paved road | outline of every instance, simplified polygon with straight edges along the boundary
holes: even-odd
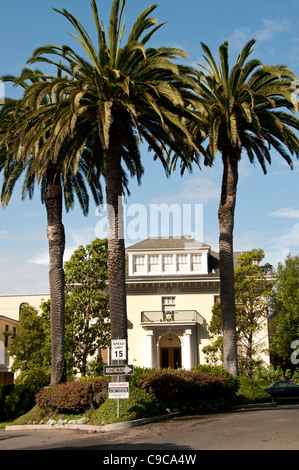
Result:
[[[151,423],[146,425],[119,431],[111,431],[103,433],[88,433],[80,431],[66,430],[34,431],[10,431],[0,430],[0,450],[87,450],[110,451],[178,451],[211,450],[299,450],[299,405],[282,405],[277,407],[242,411],[232,413],[184,418],[175,418],[168,421]]]

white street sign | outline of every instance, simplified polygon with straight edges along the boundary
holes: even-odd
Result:
[[[126,340],[124,339],[118,339],[116,340],[111,340],[111,356],[112,360],[125,360],[127,359],[126,354]]]
[[[129,382],[112,382],[107,385],[109,385],[108,392],[108,398],[115,399],[129,398]]]

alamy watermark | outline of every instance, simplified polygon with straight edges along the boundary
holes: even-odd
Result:
[[[294,349],[293,353],[291,355],[291,363],[295,365],[297,365],[299,362],[299,340],[294,340],[291,344],[290,348]]]
[[[117,230],[114,225],[116,220],[114,208],[104,203],[97,207],[95,215],[101,218],[96,226],[95,230],[97,238],[104,238],[108,237],[107,218],[111,221],[112,227],[109,231],[110,236],[134,241],[141,240],[148,238],[162,237],[166,238],[168,237],[179,238],[183,235],[187,235],[196,240],[203,241],[203,204],[184,204],[174,203],[169,205],[165,203],[144,205],[140,203],[126,204],[123,197],[118,197],[118,212],[123,223]]]

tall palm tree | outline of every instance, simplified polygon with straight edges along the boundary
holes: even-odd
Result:
[[[122,207],[119,202],[123,191],[122,170],[122,163],[133,163],[133,171],[139,158],[139,150],[136,144],[136,136],[141,141],[145,141],[155,153],[155,158],[160,159],[166,171],[168,170],[166,159],[168,150],[173,150],[183,159],[187,166],[197,148],[185,124],[185,118],[197,115],[189,106],[196,97],[192,90],[193,73],[190,67],[174,64],[174,59],[187,57],[186,53],[178,49],[146,47],[151,37],[161,26],[150,15],[157,5],[150,6],[139,15],[129,32],[126,43],[122,45],[124,29],[123,18],[125,0],[113,0],[110,16],[110,22],[107,36],[99,17],[95,0],[91,0],[98,41],[97,48],[92,42],[87,32],[75,17],[65,10],[56,10],[68,20],[76,30],[77,39],[85,54],[84,58],[69,47],[50,46],[38,48],[29,62],[45,61],[73,73],[73,80],[65,82],[65,90],[70,102],[68,121],[55,117],[56,126],[60,129],[76,126],[82,131],[78,134],[80,140],[73,137],[73,156],[84,145],[91,133],[97,134],[99,141],[97,146],[93,146],[93,157],[90,161],[91,168],[99,158],[103,159],[106,184],[108,239],[108,268],[109,300],[112,338],[127,339],[127,323],[125,277],[125,252],[123,226]],[[59,60],[55,62],[55,54]]]
[[[42,133],[42,140],[31,140],[31,129],[35,131],[35,136],[39,135],[35,109],[32,102],[28,101],[28,94],[33,84],[39,85],[40,81],[45,82],[49,79],[40,72],[25,69],[19,78],[5,78],[22,85],[24,89],[23,100],[9,100],[2,108],[0,116],[0,160],[4,162],[3,181],[1,196],[2,208],[8,204],[15,184],[23,174],[25,175],[22,190],[22,200],[28,195],[32,199],[36,182],[40,184],[42,201],[45,205],[47,213],[47,232],[49,247],[49,281],[51,304],[51,384],[62,383],[65,379],[64,338],[64,278],[63,259],[65,248],[65,234],[62,220],[63,198],[67,212],[73,207],[76,195],[84,214],[88,214],[89,202],[88,185],[91,190],[95,203],[99,205],[102,201],[102,193],[98,175],[95,168],[91,171],[87,164],[88,148],[81,155],[76,169],[66,165],[64,152],[67,152],[70,141],[66,138],[57,158],[53,159],[48,142],[52,140],[53,128],[49,125],[47,129],[47,134]],[[54,97],[44,95],[39,112],[48,107],[48,101]],[[33,83],[28,86],[28,79]],[[25,159],[28,153],[30,159]],[[54,106],[58,104],[54,99]],[[45,147],[47,151],[43,153]]]
[[[233,234],[238,175],[238,166],[243,152],[247,153],[251,164],[257,159],[265,174],[267,170],[267,163],[271,165],[271,149],[275,150],[292,168],[292,156],[299,157],[299,142],[295,131],[299,129],[299,122],[296,116],[297,106],[292,97],[292,83],[296,77],[286,66],[265,66],[256,59],[248,60],[256,40],[251,40],[244,47],[238,56],[234,65],[230,68],[227,41],[219,47],[219,66],[216,62],[209,48],[202,44],[206,64],[201,66],[198,76],[198,84],[199,110],[202,116],[200,129],[196,129],[198,124],[193,122],[194,129],[200,142],[208,141],[205,164],[212,165],[219,150],[222,158],[223,170],[221,193],[218,213],[219,225],[220,289],[223,323],[223,341],[224,365],[235,376],[238,372],[235,320],[234,268],[233,259]]]

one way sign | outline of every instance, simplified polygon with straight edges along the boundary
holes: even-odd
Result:
[[[133,375],[134,371],[134,366],[132,365],[125,364],[123,365],[108,365],[104,366],[104,375],[112,376],[115,375]]]

